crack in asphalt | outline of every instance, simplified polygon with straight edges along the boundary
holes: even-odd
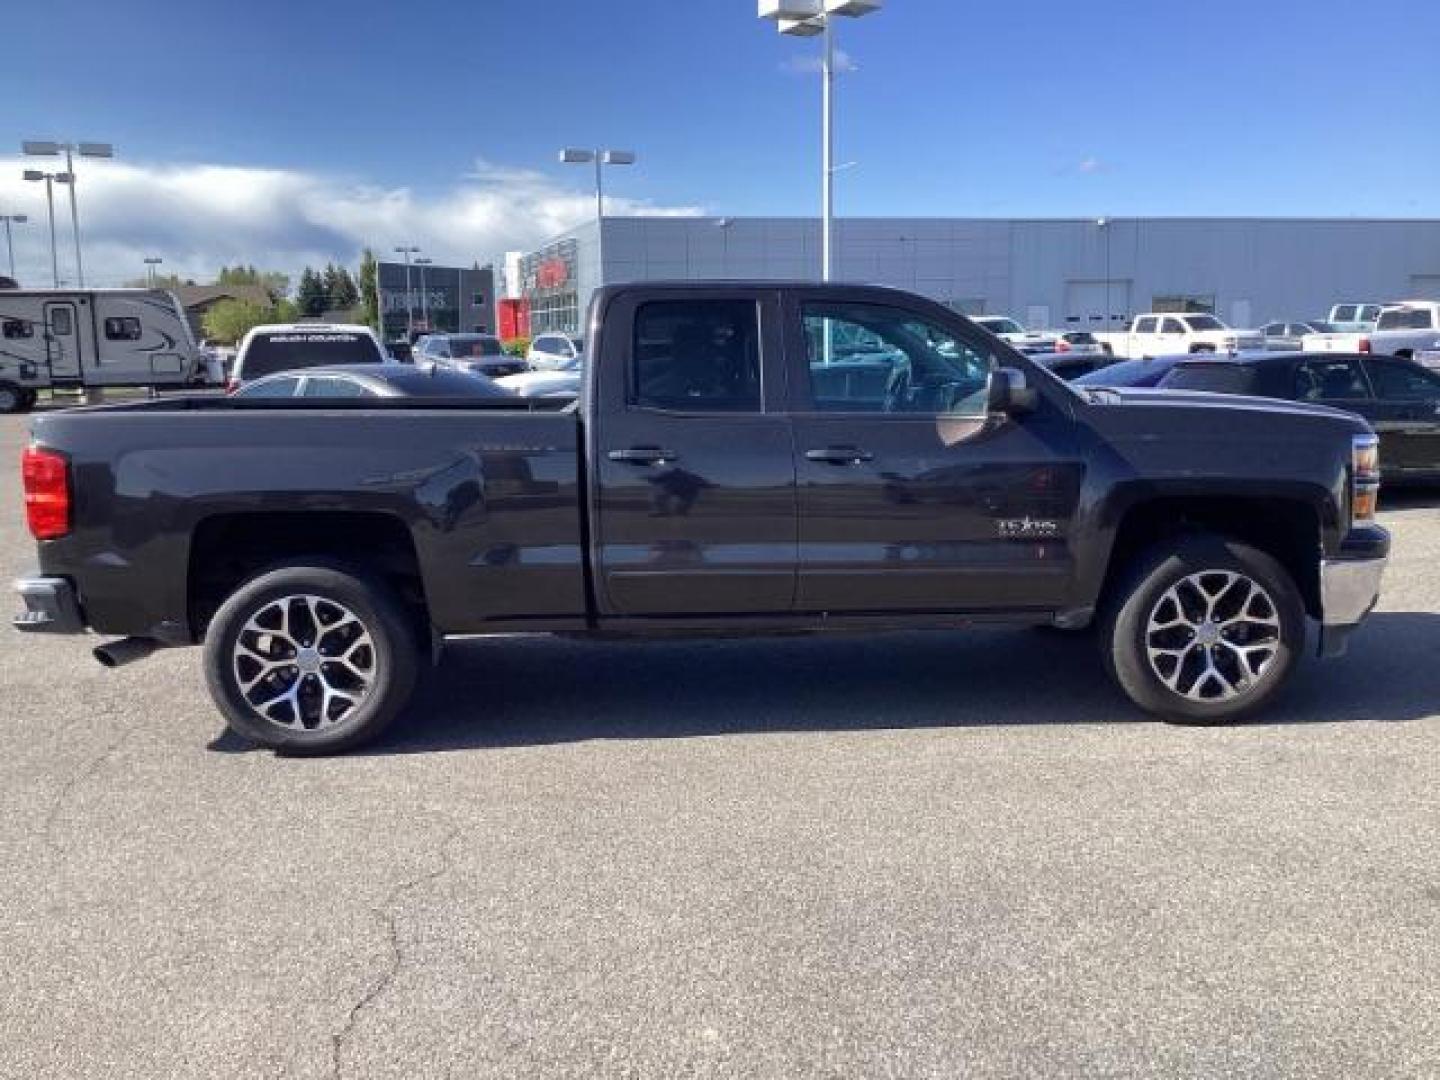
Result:
[[[342,1056],[345,1044],[358,1026],[360,1016],[382,996],[399,974],[405,959],[398,928],[399,904],[406,895],[445,876],[454,867],[448,848],[461,831],[459,826],[452,823],[438,847],[439,865],[424,873],[392,886],[382,904],[372,910],[385,929],[390,953],[390,962],[371,987],[352,1005],[342,1028],[331,1035],[331,1076],[337,1080],[342,1075]]]
[[[104,749],[71,775],[56,794],[43,820],[40,831],[46,845],[55,851],[63,851],[62,847],[54,838],[54,829],[70,798],[82,785],[94,777],[105,763],[130,737],[130,731],[122,730]]]

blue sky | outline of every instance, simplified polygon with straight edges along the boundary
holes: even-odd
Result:
[[[195,165],[277,170],[442,205],[472,182],[477,160],[501,171],[477,182],[502,188],[511,172],[557,198],[583,194],[587,177],[554,163],[560,144],[624,146],[641,153],[641,166],[613,174],[613,190],[638,203],[737,214],[813,214],[817,201],[819,77],[807,69],[819,45],[780,37],[756,18],[752,0],[523,0],[180,3],[152,0],[15,2],[5,14],[6,60],[0,67],[0,151],[26,136],[113,139],[129,167],[178,169]],[[1336,0],[1220,0],[1204,5],[1038,0],[986,5],[971,0],[891,0],[878,16],[843,24],[840,45],[856,67],[841,79],[837,158],[858,163],[838,180],[840,213],[885,216],[1210,214],[1440,216],[1440,5],[1427,0],[1379,0],[1363,8]],[[0,202],[23,195],[0,183]]]

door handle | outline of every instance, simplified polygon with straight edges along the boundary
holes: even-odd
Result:
[[[678,454],[656,447],[634,447],[626,449],[608,451],[607,458],[616,462],[637,465],[664,465],[678,460]]]
[[[832,446],[821,449],[813,449],[805,451],[805,457],[812,462],[825,463],[836,465],[858,465],[873,460],[873,454],[852,446]]]

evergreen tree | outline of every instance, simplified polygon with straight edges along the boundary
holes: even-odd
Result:
[[[382,329],[379,311],[377,271],[377,260],[372,250],[367,247],[362,252],[359,274],[359,287],[364,324],[378,331]]]
[[[301,315],[314,317],[323,314],[328,304],[328,298],[322,276],[307,266],[302,273],[296,297],[296,302]]]
[[[346,267],[337,267],[337,275],[336,290],[332,294],[332,302],[336,308],[347,310],[354,308],[360,302],[360,295],[359,290],[354,279]]]

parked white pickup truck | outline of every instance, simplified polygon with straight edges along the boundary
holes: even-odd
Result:
[[[1057,334],[1038,330],[1027,330],[1014,319],[1007,316],[980,316],[973,319],[976,324],[1010,344],[1023,353],[1048,352],[1054,351],[1058,338]]]
[[[1376,319],[1383,305],[1376,303],[1358,303],[1348,302],[1333,305],[1326,321],[1333,325],[1335,333],[1343,333],[1367,331],[1373,328]]]
[[[1231,329],[1213,315],[1202,313],[1149,313],[1135,318],[1129,330],[1122,332],[1099,332],[1093,335],[1117,357],[1135,359],[1182,353],[1226,353],[1265,348],[1265,339],[1259,331]]]
[[[1370,348],[1358,350],[1383,355],[1391,355],[1412,358],[1418,353],[1435,348],[1440,342],[1440,301],[1412,300],[1386,306],[1381,310],[1374,330],[1368,334]]]

